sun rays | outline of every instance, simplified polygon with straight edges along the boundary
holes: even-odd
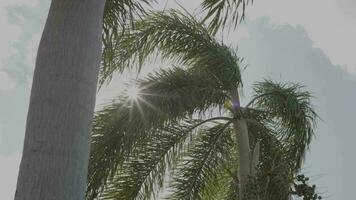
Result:
[[[133,112],[138,111],[140,115],[140,116],[143,120],[143,122],[146,122],[146,118],[145,113],[148,112],[162,112],[157,108],[151,104],[147,98],[148,97],[159,96],[154,94],[149,93],[148,94],[146,90],[148,86],[143,87],[141,86],[137,83],[126,84],[127,87],[125,91],[126,101],[126,102],[130,108],[129,117],[130,122],[132,120]]]
[[[137,100],[139,98],[140,94],[140,87],[139,89],[138,85],[134,85],[130,86],[127,90],[127,96],[129,100]]]

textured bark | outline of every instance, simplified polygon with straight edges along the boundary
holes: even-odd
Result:
[[[26,126],[25,140],[15,196],[15,200],[79,200],[84,199],[90,143],[90,131],[92,118],[94,110],[98,71],[100,62],[102,17],[105,4],[105,0],[52,0],[49,13],[38,50]]]
[[[256,176],[258,164],[259,164],[260,156],[260,142],[257,142],[255,145],[252,156],[251,165],[251,175],[252,177]]]
[[[239,199],[244,200],[244,195],[245,189],[246,183],[247,185],[248,178],[251,174],[251,160],[252,162],[250,144],[247,124],[240,112],[240,100],[237,88],[233,87],[231,90],[231,95],[234,114],[234,118],[235,118],[233,123],[236,137],[238,154],[238,171],[239,189],[238,187],[239,195]]]
[[[239,195],[241,198],[241,200],[244,200],[244,193],[246,188],[245,187],[247,183],[248,179],[248,178],[251,174],[251,154],[249,142],[248,131],[246,122],[242,117],[234,122],[234,128],[236,132],[237,143],[238,155],[238,169],[239,191]]]

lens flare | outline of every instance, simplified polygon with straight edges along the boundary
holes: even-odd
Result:
[[[136,85],[134,85],[130,87],[127,90],[127,95],[130,100],[137,100],[139,98],[140,92],[140,88]]]

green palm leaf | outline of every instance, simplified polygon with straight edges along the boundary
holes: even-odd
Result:
[[[204,21],[206,20],[210,20],[209,26],[209,30],[213,33],[215,34],[221,26],[225,26],[228,23],[232,24],[236,27],[239,20],[243,20],[245,15],[245,8],[249,3],[249,2],[253,3],[253,0],[204,0],[202,4],[203,10],[207,11],[207,13],[204,19]]]
[[[151,56],[159,53],[165,59],[173,60],[181,64],[205,73],[209,73],[217,78],[225,88],[230,88],[232,85],[241,83],[241,77],[239,67],[240,60],[232,50],[228,47],[214,39],[209,33],[207,29],[202,22],[198,22],[193,16],[184,14],[175,10],[171,10],[166,12],[152,12],[148,14],[142,19],[134,22],[129,31],[125,31],[118,39],[117,43],[117,47],[114,51],[114,59],[111,65],[104,65],[101,69],[101,83],[110,79],[114,71],[121,71],[127,68],[127,66],[133,66],[137,63],[139,67]]]
[[[134,143],[150,136],[158,130],[163,128],[172,123],[193,115],[195,113],[204,112],[211,108],[221,106],[228,97],[226,93],[220,89],[219,83],[213,78],[206,77],[201,74],[197,74],[177,68],[169,70],[162,70],[158,73],[150,75],[147,79],[139,80],[140,96],[136,101],[131,101],[125,96],[119,97],[118,102],[113,103],[97,113],[94,119],[91,154],[89,167],[88,188],[87,197],[95,197],[110,177],[114,176],[120,164],[122,163],[125,156],[132,152]]]
[[[120,36],[126,23],[131,23],[135,17],[139,17],[141,15],[145,13],[144,5],[151,5],[156,0],[106,0],[104,13],[103,20],[103,31],[102,35],[103,41],[103,52],[102,61],[104,65],[110,65],[114,58],[113,50],[116,48],[116,42]]]
[[[215,175],[209,177],[206,181],[203,188],[202,189],[199,193],[200,199],[209,200],[221,200],[225,198],[227,194],[230,190],[231,183],[234,178],[230,172],[230,169],[226,169],[232,167],[229,165],[234,165],[235,168],[237,168],[237,164],[232,162],[226,162],[225,161],[224,166],[220,166],[218,167],[222,167],[217,171]],[[231,199],[233,198],[228,198]]]
[[[200,129],[200,136],[191,148],[191,149],[182,161],[177,170],[177,173],[173,182],[173,193],[170,199],[185,199],[190,200],[201,199],[205,199],[207,190],[203,189],[209,186],[212,187],[212,185],[207,183],[212,179],[216,179],[222,170],[226,167],[225,163],[227,162],[226,158],[233,148],[233,144],[231,132],[231,128],[228,127],[231,122],[225,123],[227,124],[220,123],[210,128]],[[220,186],[219,185],[215,185],[215,189]]]
[[[164,179],[166,175],[166,171],[174,166],[182,150],[184,150],[185,143],[191,134],[193,125],[181,122],[180,125],[176,124],[172,124],[152,134],[151,137],[138,141],[134,149],[119,168],[113,178],[109,180],[104,189],[100,195],[100,199],[137,199],[141,200],[146,199],[153,199],[157,198],[158,193],[163,185]]]
[[[272,131],[265,128],[264,130],[260,130],[258,138],[261,142],[261,151],[260,162],[258,166],[258,172],[256,177],[257,187],[257,194],[263,197],[264,200],[289,200],[291,195],[291,188],[293,181],[293,166],[291,166],[289,162],[288,155],[284,150],[283,146],[280,141],[278,141]]]
[[[266,111],[274,121],[270,124],[278,133],[280,139],[289,152],[290,160],[294,161],[294,170],[299,170],[306,151],[308,148],[314,133],[313,129],[314,129],[317,116],[311,105],[310,98],[311,100],[311,94],[302,90],[303,87],[297,84],[287,84],[277,83],[267,80],[255,84],[254,88],[255,94],[254,101],[256,108]]]
[[[291,195],[291,189],[293,181],[293,172],[294,162],[289,162],[289,154],[285,150],[285,145],[275,136],[277,135],[273,130],[269,128],[269,123],[265,123],[265,121],[261,120],[261,115],[264,116],[264,111],[251,110],[247,111],[245,109],[244,113],[247,123],[251,141],[251,146],[255,146],[258,141],[260,145],[260,152],[259,161],[256,166],[256,174],[254,178],[250,180],[249,185],[250,186],[246,192],[250,199],[262,198],[264,200],[289,200]],[[255,114],[260,113],[259,116]]]
[[[220,199],[229,200],[238,200],[238,187],[237,172],[234,174],[232,174],[228,184],[226,187],[226,191],[223,198]]]

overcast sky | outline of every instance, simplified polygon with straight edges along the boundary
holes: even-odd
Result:
[[[307,155],[305,166],[303,170],[318,186],[325,199],[354,199],[353,184],[356,177],[354,170],[356,163],[353,144],[356,139],[355,125],[356,103],[356,11],[356,0],[256,0],[253,6],[247,8],[247,20],[239,26],[238,30],[229,34],[224,40],[228,45],[238,46],[240,55],[245,58],[245,63],[249,65],[243,74],[245,96],[242,100],[248,101],[250,91],[249,87],[253,82],[268,78],[280,81],[299,82],[315,95],[313,103],[322,119],[316,131],[316,136],[312,144],[311,150]],[[7,200],[13,199],[24,134],[24,129],[35,57],[39,40],[48,10],[49,0],[0,0],[0,21],[1,29],[0,50],[0,189],[1,199]],[[117,76],[110,87],[103,89],[98,96],[98,104],[103,104],[122,90],[122,83],[131,77]],[[180,0],[179,2],[193,13],[199,1]],[[167,7],[175,6],[174,1],[169,1]],[[161,3],[158,8],[162,9],[165,3]],[[153,68],[147,67],[147,72]]]

